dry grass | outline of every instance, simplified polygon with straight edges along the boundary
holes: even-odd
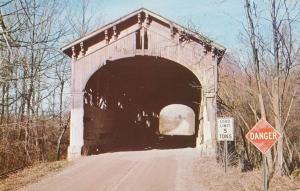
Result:
[[[48,175],[56,172],[60,170],[64,167],[67,166],[68,162],[66,161],[58,161],[54,162],[50,162],[40,163],[33,166],[27,168],[16,173],[9,175],[9,177],[2,180],[0,180],[0,191],[7,191],[16,190],[21,188],[29,184],[36,182],[46,175]]]
[[[262,179],[262,172],[258,170],[255,170],[251,172],[243,173],[236,167],[230,167],[225,175],[224,168],[217,164],[213,159],[207,158],[201,158],[197,163],[195,169],[195,176],[197,176],[199,181],[207,190],[216,191],[260,191],[263,189],[262,184],[263,186]],[[271,181],[270,187],[269,191],[300,191],[300,182],[291,180],[287,177],[281,177],[275,176]]]

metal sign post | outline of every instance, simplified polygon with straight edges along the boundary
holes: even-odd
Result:
[[[228,158],[228,142],[226,141],[233,141],[234,139],[234,119],[231,117],[226,117],[222,118],[218,118],[217,122],[218,128],[218,141],[224,141],[224,169],[225,173],[227,172]]]
[[[225,173],[227,172],[227,149],[228,151],[227,145],[227,141],[224,141],[224,156],[225,154],[224,159]]]
[[[267,171],[267,161],[266,156],[267,155],[263,154],[263,177],[264,191],[268,191],[267,180],[268,182]]]
[[[263,156],[263,185],[264,191],[268,191],[268,186],[267,181],[268,183],[267,170],[267,161],[266,154],[270,149],[278,140],[281,136],[279,132],[270,125],[265,119],[260,119],[256,124],[246,135],[246,139],[250,141],[254,146],[262,152]]]

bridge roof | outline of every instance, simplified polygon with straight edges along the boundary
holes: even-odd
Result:
[[[134,17],[141,13],[148,14],[149,16],[154,18],[160,21],[164,24],[169,27],[173,26],[174,27],[179,31],[183,31],[199,41],[200,42],[206,45],[208,45],[215,48],[220,52],[223,54],[225,52],[226,48],[216,42],[213,41],[206,36],[199,33],[200,32],[193,31],[166,18],[149,10],[144,8],[141,8],[128,14],[120,18],[101,27],[89,33],[84,36],[77,39],[61,48],[62,51],[66,54],[71,57],[71,49],[73,46],[77,46],[82,42],[84,42],[102,33],[116,25],[121,24]]]

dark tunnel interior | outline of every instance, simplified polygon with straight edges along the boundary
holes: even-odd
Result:
[[[200,83],[196,76],[188,69],[175,62],[161,58],[142,56],[137,56],[131,58],[121,59],[113,61],[109,61],[95,73],[89,80],[86,85],[84,97],[84,141],[83,154],[87,155],[92,154],[125,150],[140,150],[157,148],[161,149],[190,147],[194,147],[196,143],[196,135],[188,136],[172,135],[174,136],[161,135],[159,132],[159,114],[162,108],[171,104],[183,104],[193,109],[196,116],[198,116],[201,97]],[[195,117],[195,132],[197,132],[198,126],[198,118]]]

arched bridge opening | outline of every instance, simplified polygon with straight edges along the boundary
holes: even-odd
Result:
[[[94,154],[105,152],[123,150],[136,150],[157,148],[162,149],[188,147],[194,147],[196,144],[196,139],[199,123],[198,118],[201,99],[201,85],[198,79],[191,70],[175,62],[163,58],[146,56],[136,56],[112,61],[109,61],[91,76],[86,85],[84,92],[84,145],[83,150],[84,154]],[[172,115],[172,109],[165,111],[167,106],[177,105],[182,106],[182,114],[176,114],[175,118],[167,118],[172,121],[167,124],[169,131],[173,130],[173,133],[168,134],[166,129],[163,130],[161,122],[165,116]],[[191,126],[188,133],[174,130],[181,123],[186,125],[187,121]],[[190,122],[193,117],[194,123]],[[184,117],[188,115],[188,120]]]

